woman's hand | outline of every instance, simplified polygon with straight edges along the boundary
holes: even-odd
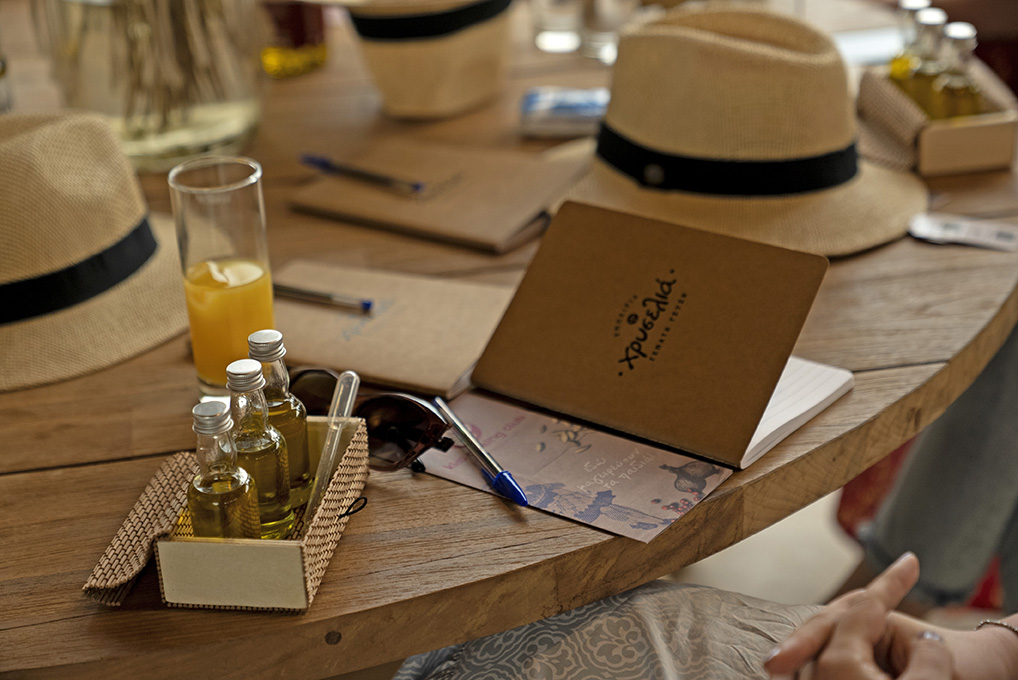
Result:
[[[919,567],[916,556],[907,552],[865,588],[848,593],[835,600],[797,630],[769,656],[764,665],[772,677],[793,675],[814,680],[886,680],[892,678],[932,680],[951,680],[953,658],[944,636],[948,631],[936,630],[920,621],[892,611],[918,581]]]

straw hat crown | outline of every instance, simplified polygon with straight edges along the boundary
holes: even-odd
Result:
[[[852,144],[857,129],[844,66],[831,38],[793,19],[774,14],[747,10],[686,14],[643,28],[637,36],[623,40],[614,76],[607,119],[618,132],[659,151],[697,157],[740,160],[765,160],[820,155]]]
[[[149,216],[132,168],[110,127],[102,117],[88,113],[44,115],[10,114],[0,117],[0,187],[0,288],[0,391],[30,387],[88,373],[134,356],[182,332],[188,326],[172,220],[167,216]]]
[[[132,181],[133,171],[102,118],[83,115],[79,117],[26,116],[5,121],[0,142],[0,182],[5,188],[0,215],[0,251],[5,253],[0,271],[0,284],[41,276],[73,265],[117,242],[146,215],[146,207],[136,184]]]

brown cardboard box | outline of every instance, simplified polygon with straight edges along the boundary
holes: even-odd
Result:
[[[1016,140],[1018,136],[1018,112],[1007,110],[970,117],[931,121],[921,130],[917,142],[917,171],[924,176],[937,176],[1006,168],[1010,167],[1014,161]]]
[[[972,72],[992,110],[984,114],[940,120],[933,120],[888,78],[886,68],[871,68],[864,72],[859,86],[858,107],[865,133],[859,143],[863,154],[881,159],[905,169],[915,169],[920,175],[930,177],[1009,168],[1013,164],[1018,133],[1018,103],[1004,84],[982,62],[974,62]]]

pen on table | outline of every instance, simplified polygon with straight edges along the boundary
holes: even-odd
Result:
[[[340,308],[369,313],[374,305],[371,300],[345,296],[329,292],[312,290],[276,283],[273,287],[273,291],[280,296],[306,301],[321,303]]]
[[[326,157],[312,154],[302,154],[300,158],[301,163],[317,168],[329,174],[349,177],[388,188],[400,193],[412,196],[421,196],[425,193],[426,184],[422,182],[403,179],[336,162]]]
[[[480,465],[483,473],[490,486],[501,495],[524,507],[529,505],[528,499],[522,489],[509,473],[503,469],[472,434],[450,408],[446,402],[439,397],[434,397],[434,402],[439,411],[446,419],[456,432],[461,442],[471,455]]]

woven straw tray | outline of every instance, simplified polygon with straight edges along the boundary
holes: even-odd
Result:
[[[859,86],[857,106],[862,128],[859,143],[860,152],[868,159],[898,170],[914,170],[925,177],[1009,168],[1013,162],[1018,123],[1018,103],[1008,87],[983,63],[974,59],[971,64],[971,73],[991,110],[983,114],[932,121],[923,110],[889,80],[886,67],[871,67],[863,72]]]
[[[344,419],[340,444],[343,454],[315,515],[309,519],[299,510],[292,537],[282,540],[193,538],[186,506],[186,486],[198,470],[193,452],[182,452],[169,457],[158,470],[95,567],[83,588],[83,594],[108,606],[121,605],[140,572],[155,552],[163,601],[171,606],[229,609],[259,609],[283,611],[304,611],[310,606],[350,516],[345,514],[359,497],[367,478],[367,433],[362,419]],[[312,470],[316,468],[327,429],[324,417],[308,419]]]

